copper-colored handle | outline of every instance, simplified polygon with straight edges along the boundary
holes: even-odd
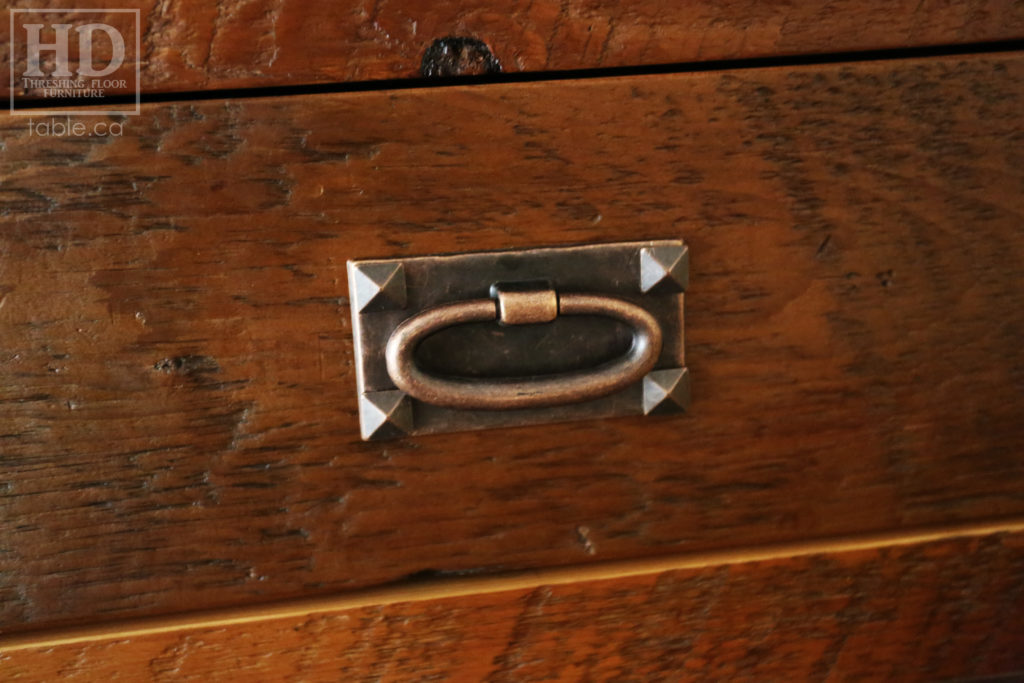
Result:
[[[633,328],[633,344],[628,353],[612,362],[588,371],[522,380],[476,380],[438,377],[426,374],[416,366],[413,355],[418,343],[440,329],[466,323],[498,320],[498,302],[493,299],[466,300],[429,309],[405,321],[391,334],[386,347],[386,363],[388,374],[397,387],[411,396],[426,403],[450,408],[496,410],[539,407],[587,401],[615,392],[639,380],[653,368],[661,352],[662,333],[656,319],[641,307],[617,298],[590,294],[558,294],[557,299],[557,315],[598,315],[622,320]]]

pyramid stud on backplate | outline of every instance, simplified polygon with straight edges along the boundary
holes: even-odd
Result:
[[[640,251],[640,268],[641,290],[645,293],[664,293],[684,291],[688,283],[688,249],[684,244],[651,247],[643,247]]]
[[[652,371],[643,378],[643,411],[645,415],[683,412],[688,409],[690,401],[690,380],[687,368],[673,368],[669,369]]]
[[[376,440],[394,438],[405,435],[413,430],[413,421],[411,401],[404,392],[397,390],[389,391],[367,392],[360,396],[359,407],[361,432],[363,440]]]
[[[357,312],[365,312],[400,309],[405,308],[407,301],[407,294],[404,267],[402,263],[388,262],[384,263],[371,263],[349,264],[353,271],[352,283],[353,289],[352,295],[355,301]]]

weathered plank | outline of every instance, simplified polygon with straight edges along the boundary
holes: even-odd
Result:
[[[7,680],[53,680],[73,675],[92,680],[237,680],[240,675],[257,680],[420,680],[449,679],[483,681],[596,680],[875,680],[928,681],[999,674],[1024,670],[1024,535],[1011,534],[936,541],[883,549],[872,549],[684,569],[624,578],[365,607],[293,617],[140,635],[112,633],[94,640],[0,652],[0,670]]]
[[[0,262],[0,505],[0,605],[6,629],[278,599],[393,581],[411,574],[544,566],[984,518],[1022,513],[1024,356],[1024,278],[1023,59],[999,56],[306,97],[154,105],[126,123],[122,138],[29,136],[24,119],[2,119]],[[345,259],[646,237],[684,237],[692,249],[687,358],[695,382],[689,416],[602,421],[368,443],[359,442],[344,266]]]
[[[343,3],[288,0],[159,1],[141,8],[141,55],[127,54],[140,62],[143,88],[147,92],[270,86],[419,77],[425,54],[434,42],[454,35],[482,42],[507,73],[658,64],[1010,40],[1024,37],[1024,5],[1008,0],[801,0],[785,3],[733,0],[691,2],[587,0],[497,3],[492,0],[462,0],[446,3],[400,1]],[[75,8],[109,8],[107,0],[77,0]],[[6,97],[10,70],[5,50],[0,65]],[[34,8],[67,7],[66,1],[48,0],[32,3]],[[9,23],[0,21],[0,34],[8,39]],[[97,14],[96,21],[116,21]],[[434,73],[444,60],[434,60]],[[20,74],[23,55],[15,64]]]

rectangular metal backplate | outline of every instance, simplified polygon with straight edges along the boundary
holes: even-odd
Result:
[[[685,367],[683,336],[683,301],[688,279],[688,250],[681,240],[650,241],[348,262],[348,269],[362,437],[371,440],[413,435],[686,410],[689,400],[689,377]],[[492,298],[495,285],[516,287],[519,283],[549,287],[559,294],[594,294],[623,300],[643,308],[655,318],[662,333],[662,348],[653,369],[633,383],[610,394],[579,402],[536,408],[485,410],[443,407],[418,400],[397,389],[388,372],[384,351],[389,339],[400,324],[432,308],[461,301]],[[630,350],[634,332],[621,322],[595,315],[559,316],[552,322],[509,326],[498,322],[478,322],[448,327],[421,341],[414,354],[417,367],[429,375],[485,381],[560,376],[601,368]]]

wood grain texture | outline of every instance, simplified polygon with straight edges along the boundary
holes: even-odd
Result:
[[[677,570],[633,577],[385,605],[281,619],[147,635],[121,635],[94,641],[0,652],[0,669],[6,680],[237,680],[240,675],[256,680],[442,680],[495,681],[586,680],[660,681],[667,680],[871,680],[930,681],[1024,670],[1024,534],[955,539],[895,547]]]
[[[127,123],[121,138],[38,138],[19,117],[2,119],[0,441],[3,475],[0,522],[0,608],[5,629],[179,611],[322,593],[428,575],[555,565],[1014,515],[1023,512],[1024,384],[1024,276],[1023,57],[999,56],[324,96],[152,105]],[[683,237],[692,251],[687,358],[695,386],[688,416],[598,421],[368,443],[359,441],[344,261],[350,259],[649,237]]]
[[[143,90],[152,92],[377,80],[420,76],[423,55],[434,41],[453,35],[481,40],[495,54],[505,72],[565,70],[967,43],[1024,38],[1024,4],[1017,0],[806,0],[767,3],[756,0],[704,0],[697,2],[586,0],[497,3],[491,0],[426,3],[406,0],[346,2],[305,2],[301,0],[159,0],[140,6],[142,36],[140,61]],[[5,96],[9,85],[9,56],[5,50],[0,64]],[[77,0],[75,8],[109,8],[108,0]],[[41,0],[30,4],[36,8],[68,6],[59,0]],[[10,29],[6,21],[0,23],[0,34],[6,39]],[[5,0],[3,6],[22,6],[26,3]]]

